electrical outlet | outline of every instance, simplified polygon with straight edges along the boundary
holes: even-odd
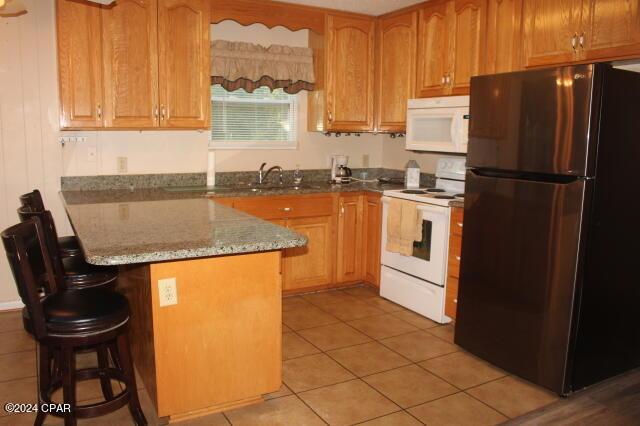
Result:
[[[97,161],[97,147],[93,146],[88,146],[87,149],[86,153],[87,155],[87,162],[93,162]]]
[[[178,303],[177,286],[175,278],[159,279],[158,281],[159,297],[159,303],[160,307],[175,305]]]
[[[123,173],[127,173],[127,157],[117,157],[117,172],[123,174]]]
[[[362,167],[365,168],[369,168],[370,163],[369,160],[369,156],[368,154],[364,154],[362,157]]]

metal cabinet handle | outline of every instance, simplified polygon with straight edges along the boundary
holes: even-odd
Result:
[[[463,228],[463,224],[462,222],[458,222],[456,223],[458,227]]]
[[[581,48],[584,49],[585,35],[585,34],[586,33],[582,32],[579,37],[579,43]]]
[[[576,32],[571,39],[571,45],[574,51],[576,51],[577,43],[578,36]]]
[[[291,207],[283,207],[285,208],[281,208],[280,210],[285,212],[289,212],[293,210]]]
[[[100,104],[98,104],[96,110],[97,114],[97,118],[101,119],[102,117],[102,109]]]
[[[166,116],[166,109],[164,105],[161,105],[160,109],[161,111],[161,119],[164,120]]]
[[[458,299],[456,299],[458,298],[454,299],[454,303],[458,304],[456,303],[458,303]]]
[[[446,83],[447,85],[451,85],[451,77],[448,73],[446,76]]]
[[[341,203],[341,215],[344,215],[345,211],[344,205],[345,204]]]
[[[159,107],[156,105],[154,109],[154,117],[157,118],[159,117]]]
[[[462,260],[461,259],[461,257],[459,256],[455,256],[455,259],[458,261]]]
[[[443,75],[441,80],[441,84],[444,85],[445,85],[446,81],[446,77],[447,76]]]
[[[330,109],[327,110],[328,120],[329,122],[333,122],[333,117],[332,113]]]

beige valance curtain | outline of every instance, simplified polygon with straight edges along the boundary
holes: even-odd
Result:
[[[314,90],[313,50],[308,48],[294,47],[279,45],[272,45],[268,47],[244,42],[234,42],[223,40],[213,40],[212,45],[212,84],[221,84],[226,90],[231,91],[241,88],[248,92],[253,92],[257,87],[266,86],[272,90],[279,88],[290,94],[294,94],[302,90]]]

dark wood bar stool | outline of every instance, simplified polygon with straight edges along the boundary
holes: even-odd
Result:
[[[64,418],[65,425],[75,425],[78,418],[97,417],[114,411],[128,404],[129,409],[136,424],[141,425],[147,424],[138,399],[135,377],[128,340],[129,310],[127,299],[117,292],[99,288],[95,288],[82,291],[69,291],[58,287],[59,278],[54,274],[53,265],[46,246],[44,230],[38,217],[34,217],[4,230],[1,236],[19,294],[25,306],[24,317],[25,328],[36,338],[38,349],[38,404],[52,404],[51,395],[62,387],[64,404],[69,404],[67,411],[47,413],[40,408],[34,424],[42,426],[47,414]],[[105,401],[86,405],[77,405],[76,381],[100,379]],[[97,350],[99,363],[97,368],[76,369],[75,354],[82,350]],[[114,395],[111,385],[111,378],[125,384],[124,390]],[[41,285],[36,279],[43,270],[45,275]],[[113,366],[108,362],[109,355],[113,361]]]
[[[82,251],[79,242],[76,236],[72,235],[70,236],[66,236],[58,237],[58,247],[61,257],[66,258],[64,257],[82,256]],[[45,211],[44,203],[40,191],[36,189],[31,192],[21,195],[19,199],[22,207],[25,207],[35,212],[40,212]]]
[[[64,278],[61,285],[68,289],[75,290],[98,287],[105,287],[114,288],[117,282],[118,270],[116,266],[104,266],[92,265],[86,262],[82,256],[62,257],[58,248],[58,239],[54,221],[50,211],[31,211],[31,209],[26,207],[22,207],[17,210],[21,221],[26,221],[34,217],[38,217],[42,225],[45,238],[45,243],[50,254],[55,274]]]

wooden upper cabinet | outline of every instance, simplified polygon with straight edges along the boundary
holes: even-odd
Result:
[[[207,128],[209,124],[210,96],[210,72],[209,65],[210,48],[209,23],[210,3],[206,0],[159,0],[158,11],[159,32],[158,30],[160,126],[170,128]]]
[[[470,78],[480,74],[483,63],[484,46],[486,25],[486,0],[454,0],[453,5],[452,16],[453,34],[452,41],[449,45],[448,52],[450,56],[447,79],[452,95],[468,94],[470,90]]]
[[[483,73],[490,74],[516,71],[520,69],[522,21],[522,0],[487,0],[487,23],[485,53],[485,64]]]
[[[640,1],[636,0],[583,0],[582,26],[580,30],[581,52],[582,59],[588,61],[640,56]]]
[[[523,16],[524,30],[524,66],[530,67],[566,63],[578,60],[578,32],[580,31],[582,10],[582,0],[525,0]]]
[[[104,94],[105,92],[104,113],[105,126],[117,128],[152,128],[158,126],[158,109],[157,14],[157,0],[120,0],[112,6],[104,9],[102,14],[103,28]]]
[[[345,131],[372,131],[374,126],[374,107],[373,103],[374,81],[374,54],[375,20],[366,18],[350,17],[338,15],[327,15],[327,46],[325,50],[326,70],[326,130]]]
[[[414,96],[415,75],[416,67],[415,61],[416,53],[418,12],[412,12],[381,19],[378,21],[376,43],[377,47],[376,67],[376,130],[382,132],[404,132],[406,128],[406,122],[407,100]]]
[[[420,10],[418,37],[417,70],[416,79],[416,96],[423,97],[440,96],[446,94],[445,76],[447,69],[449,30],[447,11],[447,2],[434,5],[427,6]]]
[[[57,0],[58,61],[60,100],[60,126],[64,129],[95,128],[102,127],[103,91],[101,27],[101,11],[100,6],[93,4],[85,4],[67,0]]]

